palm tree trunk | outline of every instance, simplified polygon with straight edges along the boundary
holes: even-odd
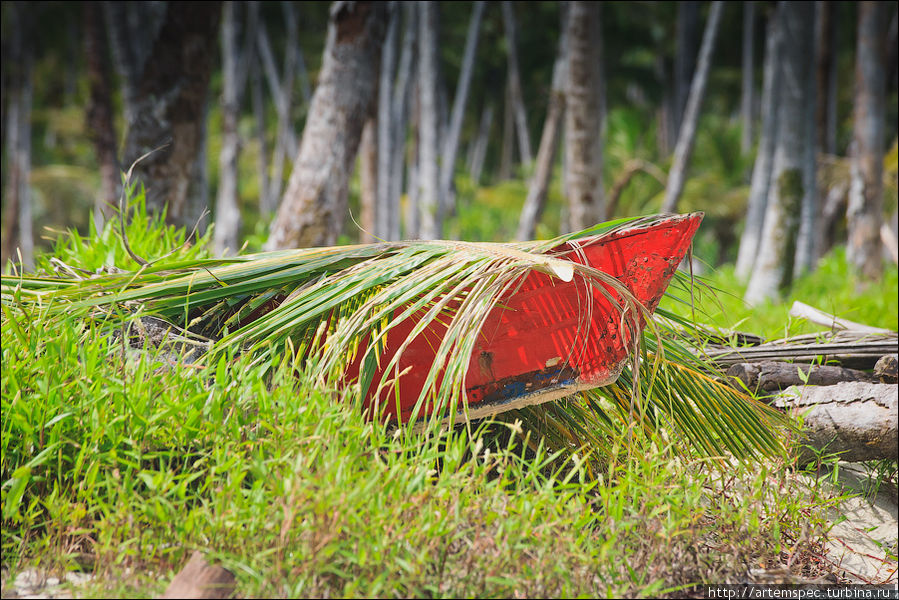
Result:
[[[419,234],[424,239],[436,239],[442,236],[442,209],[440,197],[439,172],[437,84],[438,53],[437,48],[437,5],[427,1],[419,1],[419,61],[418,65],[420,108],[419,152],[420,226]]]
[[[396,2],[390,2],[388,9],[389,13],[387,31],[382,50],[378,89],[376,158],[377,166],[376,180],[377,186],[372,216],[373,220],[372,228],[367,231],[380,239],[389,239],[391,213],[395,207],[391,200],[393,164],[394,160],[394,110],[393,99],[397,41],[400,15]],[[365,217],[363,213],[363,225],[365,228]],[[365,133],[363,133],[363,143],[365,140]]]
[[[743,42],[742,71],[741,116],[741,152],[746,156],[751,149],[753,137],[752,133],[753,125],[754,83],[754,40],[755,2],[750,0],[743,3]]]
[[[571,227],[577,230],[585,228],[604,219],[604,204],[602,184],[602,147],[600,133],[599,89],[603,82],[599,81],[599,59],[596,41],[601,35],[598,4],[590,2],[571,2],[567,24],[568,36],[568,70],[565,118],[566,128],[567,174],[569,190],[569,219]]]
[[[313,95],[300,147],[286,191],[272,226],[267,249],[335,245],[346,215],[348,183],[364,125],[376,89],[381,50],[387,23],[386,5],[375,2],[337,2],[331,7],[326,46],[318,84]]]
[[[886,3],[865,1],[858,4],[859,12],[855,78],[854,149],[851,162],[851,182],[847,214],[848,230],[847,259],[866,280],[877,280],[882,274],[882,249],[879,232],[883,217],[883,148],[886,102],[886,30],[889,20]]]
[[[297,44],[295,28],[288,28],[283,75],[280,79],[265,27],[260,23],[257,42],[270,92],[275,101],[277,116],[277,123],[275,145],[272,158],[272,173],[269,190],[271,197],[268,204],[276,207],[280,199],[284,173],[284,163],[288,156],[297,156],[298,144],[290,117],[291,112],[295,66],[294,61],[297,54],[294,49]]]
[[[783,28],[782,77],[778,102],[778,129],[771,188],[769,192],[759,253],[745,296],[746,303],[755,304],[776,296],[792,284],[800,212],[804,191],[803,165],[807,140],[805,115],[808,89],[807,78],[813,75],[807,51],[813,41],[814,6],[810,3],[787,3],[781,5],[781,24]]]
[[[379,181],[378,164],[378,151],[375,119],[369,118],[364,126],[359,149],[360,212],[361,226],[360,239],[361,243],[373,243],[376,238],[375,230],[377,195]]]
[[[442,196],[446,201],[445,209],[451,212],[455,212],[455,203],[449,200],[454,197],[453,188],[453,178],[461,131],[472,76],[480,26],[485,6],[485,2],[479,0],[474,3],[467,34],[461,69],[454,99],[452,111],[443,149],[440,182]]]
[[[527,168],[534,161],[529,137],[529,132],[521,82],[517,47],[518,43],[517,26],[512,3],[507,0],[503,0],[502,8],[504,28],[507,40],[509,83],[514,118],[518,139],[518,144],[522,165]]]
[[[503,105],[503,125],[501,155],[498,176],[499,181],[505,181],[511,177],[515,139],[514,119],[509,80],[507,79],[505,89]]]
[[[105,221],[113,212],[117,204],[120,178],[117,156],[117,141],[112,103],[112,85],[107,57],[108,47],[105,30],[102,26],[101,17],[101,7],[98,2],[90,1],[83,4],[84,42],[90,93],[90,99],[87,110],[88,130],[95,149],[101,180],[99,193],[95,196],[94,211],[94,222],[98,231],[102,229]]]
[[[406,140],[409,121],[410,103],[413,96],[412,75],[414,67],[417,25],[416,18],[416,6],[412,3],[405,3],[403,7],[405,24],[398,68],[397,79],[392,101],[392,110],[393,116],[391,170],[387,236],[388,240],[401,240],[400,212],[401,208],[401,199],[406,161]],[[411,182],[407,181],[411,205]]]
[[[470,173],[470,179],[475,186],[479,186],[486,156],[487,146],[489,142],[489,134],[492,123],[494,110],[492,104],[487,104],[482,111],[477,136],[471,158]]]
[[[817,231],[820,209],[820,197],[817,185],[817,146],[816,123],[816,106],[821,101],[817,98],[816,65],[816,57],[814,52],[808,52],[807,57],[807,67],[805,111],[803,116],[804,136],[805,134],[802,172],[803,176],[803,194],[794,268],[794,276],[813,270],[816,262],[816,253]],[[812,11],[817,12],[818,8],[817,3],[811,3]],[[815,47],[814,40],[811,47]]]
[[[676,50],[673,76],[674,92],[672,99],[673,105],[671,124],[672,128],[672,140],[678,139],[681,129],[691,87],[691,83],[695,78],[697,43],[699,38],[700,4],[699,0],[686,0],[677,4],[676,31]]]
[[[560,140],[565,108],[565,86],[567,79],[567,5],[563,3],[560,7],[562,26],[553,70],[551,94],[535,167],[535,172],[530,184],[528,195],[521,213],[517,233],[517,239],[522,240],[532,239],[546,203],[552,170]]]
[[[780,86],[780,60],[782,37],[782,29],[780,25],[780,9],[776,8],[767,25],[767,30],[761,108],[762,118],[760,136],[752,175],[744,229],[741,237],[735,271],[739,279],[746,280],[752,272],[757,255],[763,228],[771,179],[774,151],[778,128],[777,91]]]
[[[6,152],[7,168],[3,234],[2,238],[3,266],[10,260],[17,262],[20,254],[22,267],[27,270],[33,269],[33,237],[30,187],[29,183],[31,160],[31,123],[32,81],[33,59],[30,34],[32,26],[24,2],[15,2],[9,12],[12,22],[10,41],[4,63],[9,89],[7,93],[8,103],[5,116],[4,132],[6,136]]]
[[[237,128],[239,115],[240,95],[238,78],[239,58],[236,3],[229,2],[224,4],[221,30],[223,91],[222,96],[222,146],[219,157],[219,176],[215,212],[215,225],[213,237],[213,247],[215,254],[221,256],[236,252],[239,244],[240,212],[238,198],[238,162],[240,147],[240,138]]]
[[[221,2],[171,3],[167,5],[165,20],[141,75],[138,95],[134,105],[135,121],[128,131],[125,144],[124,164],[131,166],[139,157],[156,150],[133,167],[136,179],[145,182],[148,210],[159,211],[166,207],[168,222],[179,226],[192,227],[200,210],[208,204],[204,188],[202,154],[204,143],[208,85],[212,69],[212,60],[221,10]]]
[[[720,23],[724,3],[717,1],[712,3],[699,55],[698,63],[691,87],[688,101],[682,120],[672,166],[669,174],[665,200],[661,212],[675,212],[685,183],[686,170],[691,156],[698,124],[699,113],[706,89],[712,54]]]

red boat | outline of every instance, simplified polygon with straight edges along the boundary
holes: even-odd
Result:
[[[623,326],[620,306],[625,302],[621,294],[605,283],[599,288],[577,271],[569,282],[538,271],[530,271],[508,296],[501,298],[482,325],[472,352],[465,381],[467,406],[459,408],[453,420],[474,419],[548,401],[615,382],[628,358],[634,331]],[[585,264],[617,279],[651,313],[657,306],[669,282],[687,252],[702,218],[702,212],[670,217],[565,244],[555,249],[558,258]],[[397,387],[383,386],[376,400],[375,391],[385,374],[383,366],[377,371],[364,399],[368,409],[376,402],[388,419],[411,419],[447,326],[436,323],[411,341],[399,358]],[[386,352],[395,351],[409,336],[418,320],[411,318],[395,326],[387,336]],[[346,381],[358,378],[360,358],[347,370]],[[645,324],[642,317],[632,321],[639,329]],[[381,357],[379,365],[386,365],[390,355]],[[426,407],[421,413],[427,414],[434,407]]]

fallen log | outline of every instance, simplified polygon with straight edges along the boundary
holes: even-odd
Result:
[[[886,355],[880,358],[875,365],[874,370],[874,374],[884,383],[897,383],[899,380],[899,355],[894,354],[890,355]]]
[[[778,394],[773,404],[794,414],[803,415],[803,427],[801,441],[800,462],[805,464],[814,460],[817,451],[840,454],[841,460],[856,462],[868,460],[895,459],[897,455],[897,436],[899,432],[899,386],[892,384],[853,382],[845,382],[830,386],[793,386]]]
[[[884,355],[895,353],[899,350],[899,338],[896,333],[884,334],[857,333],[853,334],[845,331],[835,336],[827,337],[822,341],[817,341],[814,336],[805,336],[748,347],[710,348],[706,350],[707,357],[720,366],[726,366],[738,363],[783,360],[806,363],[836,362],[844,367],[858,369],[872,369],[877,361]]]
[[[835,366],[819,365],[797,364],[769,361],[754,363],[738,363],[730,366],[726,373],[728,377],[740,382],[749,390],[755,393],[763,392],[769,393],[795,386],[809,385],[822,386],[834,385],[841,382],[852,381],[875,383],[880,381],[876,376],[862,371]]]

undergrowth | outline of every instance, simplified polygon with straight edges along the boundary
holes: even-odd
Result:
[[[797,575],[818,576],[826,507],[834,501],[794,479],[787,456],[749,465],[724,458],[700,460],[662,435],[636,434],[612,440],[607,469],[594,479],[586,476],[581,453],[564,462],[545,450],[536,434],[517,423],[488,423],[410,440],[384,425],[365,421],[344,390],[312,386],[313,365],[284,356],[275,364],[255,364],[242,357],[227,357],[205,368],[174,361],[149,349],[129,349],[117,333],[72,316],[15,315],[4,305],[2,355],[2,547],[5,578],[35,564],[51,572],[86,570],[98,575],[88,594],[109,597],[158,594],[195,548],[235,573],[240,596],[462,597],[647,596],[683,592],[703,583],[745,582],[751,569],[785,569]],[[112,236],[59,242],[56,251],[66,265],[124,265],[129,259]],[[170,249],[134,241],[148,259]],[[182,247],[177,258],[193,258],[202,254],[202,246]],[[156,219],[141,226],[148,231],[164,229]],[[184,240],[169,229],[156,239]]]

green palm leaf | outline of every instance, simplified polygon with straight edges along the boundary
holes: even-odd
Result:
[[[558,402],[520,410],[512,415],[543,435],[551,445],[565,453],[587,448],[601,454],[610,435],[636,427],[647,431],[664,428],[704,455],[718,456],[728,452],[738,456],[774,453],[780,446],[776,431],[785,423],[777,413],[715,379],[713,366],[703,362],[687,344],[666,333],[670,320],[654,321],[621,283],[596,269],[556,258],[554,247],[586,236],[608,234],[623,227],[652,222],[652,218],[618,220],[551,240],[504,244],[439,241],[418,241],[269,252],[224,259],[195,259],[163,265],[145,265],[136,271],[83,277],[3,276],[0,286],[5,315],[27,310],[74,313],[116,324],[135,316],[154,315],[214,342],[205,358],[210,365],[232,352],[252,353],[264,361],[290,350],[316,359],[322,383],[338,380],[354,360],[360,360],[359,390],[388,387],[400,376],[399,358],[411,340],[441,322],[447,329],[442,338],[434,340],[436,355],[412,417],[451,415],[466,408],[464,384],[470,358],[482,323],[503,297],[514,291],[527,273],[536,270],[567,281],[576,276],[608,295],[609,287],[617,293],[622,326],[635,330],[641,314],[651,330],[616,384]],[[387,359],[383,348],[391,328],[415,315],[418,319],[405,343]],[[378,366],[388,375],[376,382],[375,373]],[[439,417],[428,419],[429,427],[439,427]]]

